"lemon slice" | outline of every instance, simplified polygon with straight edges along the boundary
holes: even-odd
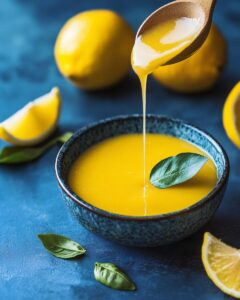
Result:
[[[239,148],[240,148],[240,82],[238,82],[231,91],[228,96],[224,105],[223,114],[223,124],[226,132],[231,141]]]
[[[204,240],[202,248],[202,258],[203,264],[207,273],[209,277],[215,284],[218,287],[225,293],[234,297],[240,299],[240,250],[229,246],[224,243],[220,240],[216,238],[207,231],[204,235]]]
[[[47,138],[55,129],[57,125],[59,117],[60,112],[61,100],[59,89],[55,87],[48,93],[42,96],[34,101],[30,102],[25,106],[0,124],[0,138],[9,143],[20,146],[33,145],[37,144],[41,142]]]

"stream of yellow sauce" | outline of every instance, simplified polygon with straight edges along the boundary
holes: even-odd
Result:
[[[154,26],[136,38],[132,53],[132,67],[139,78],[141,86],[143,114],[143,173],[144,181],[146,184],[146,92],[147,78],[156,68],[165,64],[175,57],[191,44],[199,30],[200,26],[200,20],[193,18],[181,17],[183,18],[171,19]],[[145,189],[143,191],[145,194]]]

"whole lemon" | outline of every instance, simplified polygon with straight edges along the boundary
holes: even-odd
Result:
[[[199,50],[190,57],[185,60],[175,64],[160,67],[152,73],[154,78],[163,85],[175,91],[187,93],[191,93],[205,91],[211,88],[217,81],[225,65],[227,56],[227,44],[223,36],[216,26],[212,25],[211,29],[207,38]]]
[[[134,40],[134,35],[132,29],[124,19],[114,12],[109,10],[90,10],[78,14],[68,20],[61,30],[57,38],[55,46],[55,57],[57,65],[61,73],[73,83],[83,89],[100,89],[111,86],[116,83],[124,77],[128,71],[130,66],[130,58]]]

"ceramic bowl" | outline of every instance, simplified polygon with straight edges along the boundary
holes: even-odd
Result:
[[[106,119],[79,130],[63,145],[58,154],[56,161],[56,175],[65,203],[73,215],[82,225],[91,231],[111,240],[130,246],[141,246],[148,247],[164,245],[178,241],[194,233],[204,225],[212,218],[222,199],[226,188],[229,175],[229,165],[228,158],[224,150],[221,146],[215,139],[205,132],[197,128],[182,121],[162,116],[154,115],[147,115],[147,132],[164,134],[176,137],[187,141],[195,145],[204,151],[211,157],[215,164],[217,169],[218,181],[213,190],[205,197],[195,204],[182,210],[175,212],[160,215],[136,217],[116,214],[108,212],[93,206],[76,195],[71,189],[68,184],[68,177],[69,171],[73,163],[80,154],[93,145],[103,140],[117,135],[142,132],[142,115],[130,115],[128,116],[122,116]]]

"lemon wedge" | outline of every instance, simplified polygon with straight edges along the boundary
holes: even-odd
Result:
[[[238,82],[231,91],[228,96],[224,105],[223,112],[223,124],[226,132],[231,141],[239,148],[240,148],[240,82]]]
[[[219,288],[225,293],[234,297],[240,299],[240,250],[229,246],[224,243],[209,233],[207,231],[204,235],[204,241],[202,247],[202,259],[204,267],[209,277],[215,284]]]
[[[15,145],[21,146],[34,145],[39,143],[46,139],[55,129],[57,125],[59,117],[61,104],[61,99],[59,90],[56,86],[48,93],[29,103],[10,117],[1,123],[0,124],[0,139]]]

